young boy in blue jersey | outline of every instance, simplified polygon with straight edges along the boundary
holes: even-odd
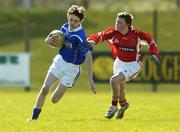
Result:
[[[92,58],[91,53],[86,41],[86,35],[83,28],[82,27],[81,23],[83,22],[84,18],[85,10],[82,6],[73,5],[68,9],[67,13],[67,17],[68,23],[65,23],[60,29],[64,34],[65,38],[65,42],[62,48],[60,48],[59,53],[54,59],[52,64],[49,69],[47,74],[43,85],[40,91],[36,101],[35,107],[34,107],[32,116],[29,120],[29,121],[33,120],[37,120],[41,111],[47,95],[50,90],[51,86],[57,81],[60,80],[60,81],[57,87],[53,93],[51,97],[51,101],[56,104],[61,98],[63,96],[67,89],[73,87],[80,75],[81,70],[81,66],[80,66],[85,60],[85,58],[87,62],[88,76],[90,85],[93,92],[96,93],[95,85],[93,79]],[[55,36],[47,38],[46,42],[47,41],[52,42],[56,41],[57,37],[58,36]]]

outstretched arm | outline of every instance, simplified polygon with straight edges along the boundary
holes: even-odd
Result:
[[[160,61],[158,57],[159,57],[159,51],[157,45],[151,36],[151,34],[147,32],[143,32],[139,30],[133,30],[135,34],[137,34],[139,36],[141,40],[145,40],[147,43],[149,47],[149,51],[151,55],[151,59],[153,63],[157,65],[160,64]]]
[[[87,40],[89,46],[93,47],[94,45],[100,42],[111,39],[113,37],[114,33],[114,29],[113,28],[109,28],[101,32],[90,35]]]
[[[88,73],[88,77],[91,89],[92,90],[95,95],[96,93],[96,89],[93,79],[93,65],[92,56],[90,51],[89,50],[86,54],[86,58]]]

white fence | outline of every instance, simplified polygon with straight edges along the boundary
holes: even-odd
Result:
[[[0,86],[13,86],[11,87],[17,86],[30,87],[30,57],[29,53],[0,53]]]

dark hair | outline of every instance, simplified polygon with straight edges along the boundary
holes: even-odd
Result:
[[[127,24],[129,24],[129,26],[131,26],[133,19],[133,15],[127,12],[120,12],[122,13],[118,13],[117,16],[117,17],[121,18],[125,18],[124,19]]]
[[[85,16],[85,11],[84,7],[75,5],[73,5],[68,9],[67,14],[70,14],[73,15],[71,14],[75,15],[81,19],[79,20],[83,20]]]

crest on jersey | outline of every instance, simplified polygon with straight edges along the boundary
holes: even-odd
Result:
[[[128,38],[124,37],[121,39],[128,40]]]
[[[114,39],[113,42],[115,43],[119,43],[119,40],[118,39]]]

